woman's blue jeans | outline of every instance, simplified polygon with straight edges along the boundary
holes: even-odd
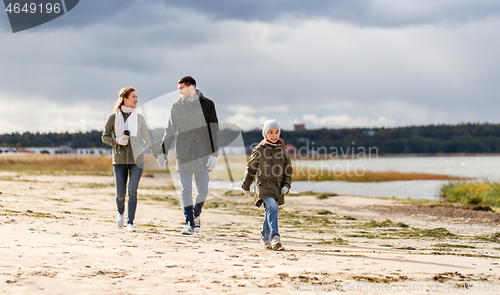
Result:
[[[127,182],[127,177],[129,182],[128,189],[128,216],[127,224],[133,224],[136,209],[137,205],[137,191],[139,183],[143,170],[142,168],[137,165],[131,164],[117,164],[113,165],[113,169],[115,178],[116,192],[116,201],[117,207],[119,214],[123,214],[125,209],[125,202]]]
[[[265,210],[265,214],[262,231],[261,232],[261,239],[267,239],[271,240],[275,236],[280,236],[278,230],[278,206],[274,198],[266,198],[262,201],[264,201]]]

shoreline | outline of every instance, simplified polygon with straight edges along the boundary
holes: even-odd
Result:
[[[379,154],[375,156],[361,157],[352,156],[352,154],[341,155],[334,157],[329,157],[328,155],[322,154],[313,155],[309,157],[303,157],[295,155],[290,153],[292,159],[297,160],[326,160],[337,160],[360,159],[366,159],[389,158],[403,158],[426,157],[499,157],[500,153],[497,154],[493,153],[470,154],[468,153],[441,153],[411,154]]]

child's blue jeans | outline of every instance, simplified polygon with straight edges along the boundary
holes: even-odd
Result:
[[[267,239],[271,240],[275,235],[279,236],[278,227],[278,206],[274,198],[264,198],[265,214],[263,226],[261,233],[261,239]]]

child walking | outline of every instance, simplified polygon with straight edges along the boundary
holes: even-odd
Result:
[[[265,214],[261,235],[261,243],[264,248],[277,250],[281,248],[282,246],[278,229],[278,206],[284,204],[284,195],[288,193],[291,186],[293,169],[291,163],[289,152],[285,148],[285,143],[280,137],[280,128],[277,120],[271,119],[262,123],[262,134],[264,138],[254,149],[247,165],[242,187],[245,193],[250,196],[250,186],[255,179],[255,204],[258,208],[264,202]]]

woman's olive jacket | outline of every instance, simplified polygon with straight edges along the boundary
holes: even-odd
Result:
[[[131,164],[142,165],[145,163],[143,154],[143,150],[139,143],[139,135],[142,136],[143,140],[152,153],[155,158],[159,155],[159,148],[154,142],[144,118],[141,114],[138,114],[138,137],[130,136],[128,144],[124,146],[117,144],[115,138],[115,114],[113,113],[109,117],[102,134],[102,141],[107,144],[112,146],[113,161],[113,165],[122,164]],[[122,113],[125,120],[127,120],[131,113]]]

